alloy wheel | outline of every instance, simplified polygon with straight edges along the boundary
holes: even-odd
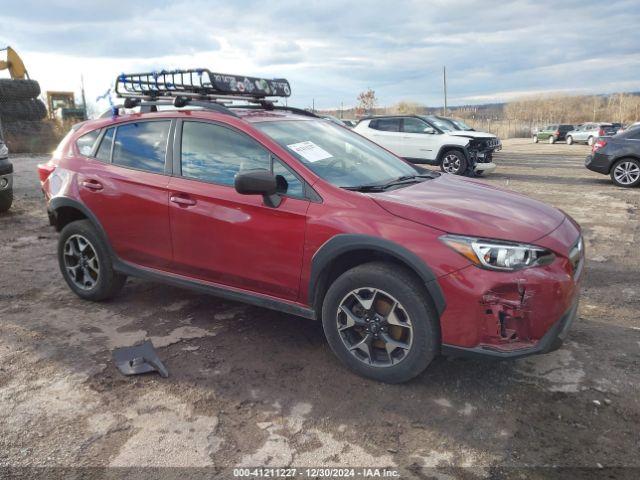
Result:
[[[459,172],[460,168],[460,163],[461,165],[460,159],[457,155],[453,154],[449,154],[444,157],[442,164],[444,172],[455,174]]]
[[[640,177],[640,167],[633,162],[629,161],[619,163],[614,170],[614,176],[617,182],[623,185],[630,185],[638,181]]]
[[[75,286],[83,290],[90,290],[96,286],[100,276],[100,264],[94,247],[86,237],[78,234],[74,234],[67,239],[64,245],[63,254],[64,267],[70,279]]]
[[[413,343],[413,327],[406,310],[393,296],[380,289],[366,287],[350,291],[340,302],[336,317],[338,333],[344,345],[353,356],[366,365],[378,367],[387,367],[396,365],[408,355]]]

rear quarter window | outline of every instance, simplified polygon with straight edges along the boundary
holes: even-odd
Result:
[[[100,130],[94,130],[83,135],[79,137],[76,141],[76,146],[80,154],[87,157],[91,156],[94,150],[95,145],[100,133]]]

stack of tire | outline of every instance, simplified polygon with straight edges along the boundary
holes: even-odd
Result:
[[[41,92],[39,82],[29,79],[0,79],[0,121],[5,142],[12,153],[48,153],[54,148],[57,137],[54,122],[46,121],[47,111],[44,103],[37,98]]]

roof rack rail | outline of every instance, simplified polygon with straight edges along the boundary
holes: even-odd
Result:
[[[113,106],[111,110],[103,113],[100,117],[117,116],[121,108],[129,109],[139,107],[142,112],[157,111],[157,106],[173,106],[177,108],[188,106],[195,106],[238,117],[230,108],[239,108],[287,111],[305,116],[318,117],[315,113],[308,110],[273,104],[278,100],[268,97],[290,97],[291,91],[287,79],[270,79],[214,73],[207,69],[186,69],[178,70],[129,74],[121,74],[116,78],[115,91],[117,96],[124,99],[123,104]],[[244,104],[233,104],[234,101],[247,102]]]
[[[286,111],[297,114],[301,115],[314,117],[321,118],[315,113],[309,110],[294,107],[278,105],[268,105],[264,106],[265,110]],[[257,109],[262,107],[259,105],[234,105],[233,108],[252,109]]]
[[[207,69],[180,69],[178,70],[129,74],[121,73],[116,80],[115,93],[122,98],[141,98],[153,100],[159,97],[188,97],[214,100],[218,99],[233,100],[242,100],[252,102],[261,103],[268,97],[290,97],[291,91],[287,79],[271,79],[223,74],[212,72]]]

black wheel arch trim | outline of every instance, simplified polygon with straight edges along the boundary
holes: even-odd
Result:
[[[309,281],[308,304],[317,308],[317,290],[323,274],[327,272],[327,268],[337,257],[350,251],[363,250],[375,250],[393,256],[412,270],[420,277],[430,295],[439,317],[443,313],[446,307],[445,298],[436,276],[426,263],[415,254],[407,249],[393,242],[382,238],[361,234],[340,234],[333,237],[322,245],[314,255],[312,259],[311,272]]]
[[[55,225],[54,221],[57,215],[58,210],[63,207],[69,207],[74,208],[81,212],[94,226],[105,243],[109,253],[112,258],[116,258],[107,235],[99,220],[97,218],[85,205],[78,201],[67,197],[56,197],[51,199],[49,203],[48,212],[51,224]]]
[[[457,150],[461,151],[465,156],[465,158],[468,162],[469,158],[469,154],[468,151],[467,146],[458,145],[452,144],[447,144],[441,146],[436,157],[437,161],[437,164],[440,164],[445,153],[450,150]]]

